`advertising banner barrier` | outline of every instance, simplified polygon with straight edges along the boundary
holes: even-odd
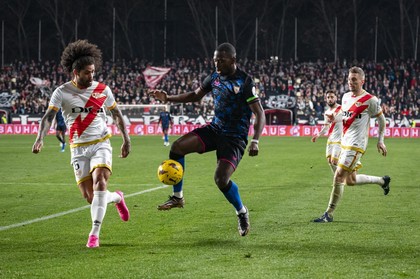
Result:
[[[322,126],[304,126],[306,125],[288,126],[268,125],[264,127],[262,135],[265,136],[297,136],[295,137],[305,136],[309,137],[321,130]],[[39,128],[39,126],[35,124],[0,124],[0,135],[37,135]],[[130,135],[137,135],[141,136],[154,135],[162,135],[162,130],[159,124],[133,124],[126,127]],[[415,128],[401,127],[387,127],[385,133],[385,137],[398,138],[420,138],[420,128],[414,127]],[[173,125],[169,131],[170,135],[182,135],[187,133],[202,125],[186,124],[184,125]],[[378,131],[378,127],[371,127],[369,131],[370,137],[377,137]],[[109,125],[110,132],[115,135],[119,134],[118,128],[114,125]],[[51,128],[48,134],[55,134],[55,130]],[[253,133],[253,128],[251,125],[250,134],[251,136]]]

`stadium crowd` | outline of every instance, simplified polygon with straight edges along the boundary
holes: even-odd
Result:
[[[294,111],[296,118],[295,124],[303,120],[310,124],[316,124],[317,119],[322,119],[325,103],[323,94],[328,89],[334,89],[339,92],[339,96],[348,90],[346,77],[348,69],[353,65],[345,60],[337,63],[331,63],[320,60],[313,62],[280,61],[276,59],[269,59],[261,61],[245,60],[239,60],[238,65],[253,76],[257,89],[265,108],[277,107],[272,101],[274,96],[284,95],[292,98],[293,102],[288,104],[288,108]],[[386,117],[410,126],[414,118],[419,120],[420,98],[420,63],[412,60],[389,59],[378,63],[367,61],[360,61],[356,64],[365,70],[366,78],[365,89],[379,98]],[[48,93],[53,91],[55,87],[70,79],[56,61],[32,62],[16,61],[3,67],[0,73],[0,93],[7,92],[14,94],[10,109],[13,114],[44,114],[48,105]],[[107,61],[96,75],[96,80],[103,82],[111,87],[119,104],[157,104],[157,100],[151,99],[145,94],[146,86],[141,72],[149,65],[160,66],[144,60],[120,60],[115,63]],[[180,58],[173,60],[167,60],[164,66],[172,69],[156,87],[164,89],[170,94],[177,94],[183,91],[191,91],[198,87],[200,83],[214,68],[211,59],[189,59]],[[183,106],[173,106],[172,110],[173,115],[188,114],[197,114],[205,116],[213,114],[212,99],[209,95],[198,104],[187,104]],[[30,77],[36,77],[44,81],[43,90],[30,82]]]

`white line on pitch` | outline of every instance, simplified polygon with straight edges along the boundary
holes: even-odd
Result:
[[[90,204],[85,206],[66,211],[46,216],[23,222],[5,226],[0,227],[0,231],[2,231],[18,227],[27,225],[38,222],[43,221],[54,218],[77,212],[86,209],[90,208]],[[158,187],[149,189],[134,193],[126,195],[124,195],[125,198],[134,196],[139,195],[157,190],[169,187],[170,186],[164,185]]]

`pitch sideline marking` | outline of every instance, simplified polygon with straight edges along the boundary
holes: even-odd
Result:
[[[85,206],[81,207],[62,212],[42,217],[31,220],[6,226],[4,226],[0,227],[0,231],[2,231],[18,227],[23,226],[42,221],[48,220],[54,218],[59,217],[73,213],[86,209],[90,208],[90,204]],[[168,185],[163,185],[158,187],[149,189],[134,193],[126,195],[124,195],[125,198],[143,194],[161,189],[163,189],[169,187]]]

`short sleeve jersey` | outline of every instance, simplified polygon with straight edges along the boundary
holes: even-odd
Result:
[[[342,102],[343,124],[343,134],[341,144],[344,148],[356,150],[365,151],[368,143],[369,130],[371,117],[376,117],[383,113],[382,111],[377,98],[363,90],[363,93],[359,96],[353,96],[353,92],[349,92],[343,95]]]
[[[341,106],[339,105],[333,108],[327,107],[329,108],[325,111],[325,115],[334,115],[334,122],[330,123],[327,135],[328,135],[328,143],[340,143],[341,139],[342,129],[343,128],[342,117]],[[327,119],[327,117],[324,118]]]
[[[243,71],[237,68],[235,73],[231,76],[222,76],[215,72],[205,78],[201,86],[204,91],[209,92],[213,95],[215,115],[211,123],[211,124],[216,130],[225,135],[235,137],[247,138],[249,130],[252,113],[249,104],[260,101],[256,93],[254,83],[251,77]]]
[[[69,137],[70,143],[74,146],[98,142],[111,136],[107,128],[106,119],[105,108],[112,109],[117,105],[112,92],[109,87],[101,83],[94,81],[90,87],[83,89],[78,88],[70,81],[58,87],[53,93],[48,107],[57,110],[62,109],[63,115],[69,130]]]
[[[169,127],[169,125],[171,121],[171,117],[170,113],[166,111],[162,111],[161,113],[160,111],[160,116],[159,120],[161,123],[162,127],[167,127],[165,128]]]

